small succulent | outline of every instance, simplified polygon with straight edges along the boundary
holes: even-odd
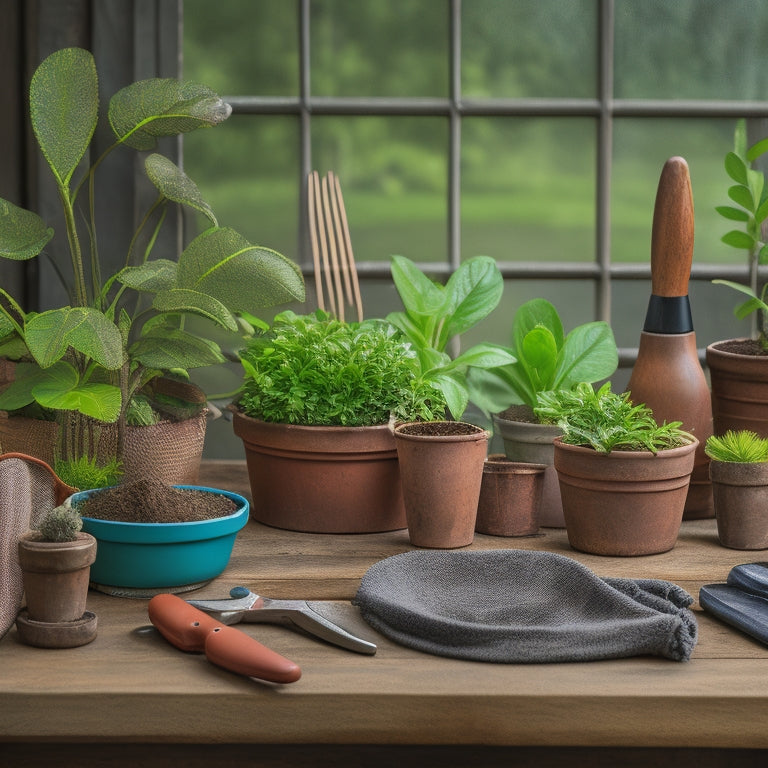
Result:
[[[60,505],[49,511],[43,518],[37,528],[42,540],[53,542],[63,542],[75,540],[82,527],[82,518],[76,510],[68,506]]]
[[[730,430],[720,436],[711,435],[707,440],[705,447],[705,453],[713,460],[725,462],[754,463],[768,462],[768,439],[760,436],[754,432],[747,430]]]

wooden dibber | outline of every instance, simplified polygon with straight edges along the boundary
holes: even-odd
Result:
[[[672,157],[664,165],[659,182],[655,204],[651,245],[652,294],[650,298],[644,327],[640,339],[638,356],[627,387],[634,403],[647,403],[658,422],[682,421],[683,427],[698,437],[699,443],[685,508],[684,519],[710,517],[714,516],[708,458],[704,452],[704,444],[712,432],[712,416],[710,392],[698,355],[688,296],[688,285],[693,254],[694,232],[694,207],[688,165],[682,157]]]

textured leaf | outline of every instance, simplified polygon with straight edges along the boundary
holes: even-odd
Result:
[[[157,311],[165,313],[193,313],[204,317],[232,331],[238,331],[238,324],[233,314],[217,299],[202,293],[188,289],[175,289],[168,291],[164,291],[157,294],[152,305]]]
[[[270,249],[252,245],[238,233],[228,228],[214,228],[200,235],[192,241],[179,258],[177,286],[205,293],[217,299],[232,312],[249,311],[295,301],[303,302],[305,298],[304,282],[299,268],[284,256]]]
[[[214,92],[205,86],[194,83],[186,83],[171,79],[150,79],[136,82],[118,91],[111,99],[108,111],[109,122],[117,138],[135,149],[146,150],[154,148],[158,137],[171,136],[189,132],[203,126],[213,126],[228,118],[232,109]]]
[[[46,368],[60,360],[70,347],[82,353],[107,369],[114,370],[121,368],[123,360],[123,346],[120,331],[104,314],[93,308],[85,307],[64,307],[38,314],[28,320],[25,329],[26,342],[32,355],[41,367]]]
[[[51,239],[54,233],[36,213],[20,208],[5,200],[0,199],[0,256],[16,260],[24,260],[37,256]]]
[[[87,150],[98,120],[98,79],[93,56],[87,51],[77,48],[67,48],[53,53],[42,62],[33,75],[30,87],[30,114],[33,129],[42,152],[60,184],[67,185],[75,169]]]
[[[172,201],[189,207],[205,215],[214,226],[218,225],[214,212],[209,205],[203,198],[196,184],[179,168],[170,159],[158,154],[150,154],[145,161],[145,168],[148,176],[157,189],[167,198]]]
[[[134,267],[127,267],[120,271],[116,277],[119,282],[126,286],[139,291],[154,293],[173,288],[177,274],[177,263],[169,260],[158,259],[156,260],[148,261],[141,265]]]
[[[161,326],[154,326],[151,330],[143,334],[130,348],[129,353],[132,358],[147,368],[159,370],[169,370],[175,368],[189,369],[226,362],[218,346],[213,342],[182,331]]]

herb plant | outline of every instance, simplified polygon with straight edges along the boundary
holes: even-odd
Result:
[[[395,327],[381,320],[368,320],[358,323],[344,323],[319,310],[312,314],[298,315],[289,311],[278,314],[269,330],[257,332],[240,356],[246,377],[238,405],[245,414],[265,421],[309,425],[361,426],[387,423],[391,416],[404,421],[440,419],[444,416],[446,404],[441,392],[422,376],[418,357],[410,344]]]
[[[760,463],[768,461],[768,438],[761,437],[753,431],[745,430],[730,430],[720,436],[712,435],[707,440],[705,447],[705,452],[711,459],[723,462]]]
[[[470,388],[472,401],[488,413],[500,413],[513,404],[524,404],[533,409],[537,404],[537,395],[544,391],[569,390],[580,382],[593,383],[611,376],[618,366],[618,353],[612,330],[606,321],[594,321],[577,326],[566,335],[557,310],[550,302],[542,298],[535,298],[520,306],[515,315],[512,328],[512,346],[507,350],[516,360],[502,367],[470,372]]]
[[[728,196],[736,205],[719,206],[715,208],[725,219],[743,224],[743,229],[730,230],[721,238],[724,243],[734,248],[747,251],[750,280],[749,286],[722,279],[714,280],[713,283],[726,285],[747,295],[748,300],[738,305],[733,312],[741,320],[754,312],[758,313],[757,329],[759,342],[764,349],[768,350],[768,337],[765,323],[768,310],[766,299],[767,282],[760,288],[758,284],[758,266],[768,263],[768,245],[765,241],[764,225],[768,219],[768,189],[763,172],[752,167],[755,160],[768,151],[768,137],[747,148],[746,122],[740,119],[735,130],[733,151],[728,152],[725,158],[725,170],[734,183],[728,190]]]
[[[567,444],[589,446],[602,453],[609,453],[613,450],[649,451],[655,454],[659,450],[682,446],[693,439],[689,433],[681,429],[682,422],[676,421],[659,425],[653,417],[651,409],[644,404],[632,404],[629,391],[621,394],[611,392],[611,382],[607,382],[597,390],[587,383],[580,383],[572,390],[551,391],[540,393],[535,411],[542,423],[557,424],[563,431],[562,442]]]
[[[119,484],[123,475],[122,462],[114,458],[109,460],[103,465],[99,464],[96,457],[90,457],[82,455],[74,459],[65,460],[61,459],[57,460],[54,465],[54,470],[57,476],[65,483],[80,490],[90,490],[108,487]]]
[[[440,389],[454,418],[461,418],[469,402],[468,370],[496,367],[514,362],[514,357],[507,351],[489,343],[479,343],[452,358],[447,351],[449,344],[489,315],[499,303],[503,290],[503,279],[495,261],[491,257],[481,256],[471,258],[454,271],[444,285],[431,280],[410,260],[401,256],[394,256],[391,267],[393,279],[405,311],[391,312],[386,319],[401,330],[411,342],[418,355],[422,376]]]

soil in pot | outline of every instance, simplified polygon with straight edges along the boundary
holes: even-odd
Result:
[[[222,517],[232,514],[237,508],[233,500],[227,497],[193,489],[175,488],[155,479],[143,479],[106,489],[89,497],[78,509],[83,517],[115,521],[145,523],[168,523],[191,522]]]

